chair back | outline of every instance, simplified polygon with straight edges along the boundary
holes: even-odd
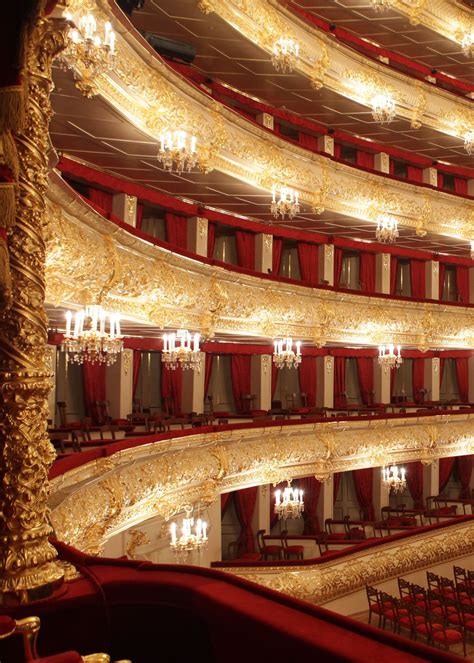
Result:
[[[258,548],[260,553],[263,554],[265,550],[265,545],[264,536],[266,529],[262,529],[257,531],[256,535],[257,545]]]
[[[285,529],[280,532],[281,543],[284,550],[287,550],[288,548],[288,542],[287,538],[288,534],[288,530],[286,529]]]
[[[300,398],[302,407],[308,408],[308,403],[307,394],[303,392],[301,393],[300,394]]]
[[[369,609],[371,606],[375,606],[380,609],[381,604],[379,592],[376,588],[372,587],[373,586],[366,585],[366,591],[369,605]]]

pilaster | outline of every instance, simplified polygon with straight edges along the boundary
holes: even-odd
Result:
[[[440,359],[437,357],[425,359],[424,368],[424,386],[428,391],[427,400],[435,401],[439,401],[440,397]]]
[[[317,373],[317,380],[316,401],[317,407],[321,407],[332,408],[334,405],[334,358],[331,356],[316,357]]]
[[[208,519],[208,543],[206,548],[199,563],[202,566],[210,567],[211,562],[222,560],[222,539],[221,516],[221,507],[220,494],[217,500],[210,505],[207,510],[207,515],[204,515],[204,520]]]
[[[272,364],[272,359],[271,355],[251,355],[251,393],[256,396],[255,403],[255,408],[266,411],[271,409],[271,386]]]
[[[435,300],[439,300],[441,295],[439,285],[439,261],[426,261],[426,297]]]
[[[375,467],[373,470],[373,501],[375,516],[375,520],[380,520],[382,517],[381,509],[384,507],[389,506],[390,496],[389,490],[387,488],[383,483],[382,478],[382,467]]]
[[[198,217],[196,216],[188,218],[187,231],[187,249],[191,252],[201,256],[207,257],[208,220],[204,217]]]
[[[334,517],[334,486],[333,477],[331,474],[329,478],[321,483],[321,488],[318,501],[317,511],[320,528],[323,532],[325,520]]]
[[[322,136],[318,137],[318,148],[320,152],[327,154],[334,157],[334,140],[331,136],[327,135]]]
[[[200,352],[201,362],[201,367],[200,371],[190,370],[184,370],[182,373],[182,408],[183,412],[193,412],[200,413],[204,412],[204,399],[205,359],[205,353]]]
[[[423,465],[423,498],[426,502],[426,498],[430,496],[437,496],[439,493],[439,461],[436,459],[429,464]]]
[[[438,184],[437,179],[437,169],[432,167],[431,167],[423,169],[422,175],[424,184],[428,184],[432,186],[437,188]]]
[[[334,246],[331,244],[322,244],[318,246],[318,277],[319,283],[331,286],[334,286]]]
[[[137,215],[137,199],[135,196],[124,193],[117,193],[113,195],[113,206],[112,208],[113,214],[129,225],[136,227]]]
[[[264,529],[266,534],[270,534],[270,514],[271,504],[273,504],[273,496],[274,492],[273,485],[269,485],[265,484],[258,487],[257,497],[254,512],[252,519],[252,528],[255,535],[259,529]]]
[[[133,390],[133,350],[129,349],[124,349],[118,356],[117,361],[106,369],[106,388],[107,398],[109,402],[109,415],[114,419],[126,419],[127,415],[132,412]]]
[[[386,370],[382,365],[381,367],[376,359],[373,363],[374,371],[374,380],[375,402],[380,403],[389,404],[391,401],[391,370],[397,370],[395,369]]]
[[[390,170],[389,161],[389,154],[381,152],[374,155],[374,170],[387,174],[389,174]]]
[[[390,275],[391,255],[388,253],[377,253],[375,258],[376,280],[376,293],[390,294]]]
[[[273,239],[272,235],[260,233],[255,235],[255,270],[264,273],[271,273],[272,268]]]

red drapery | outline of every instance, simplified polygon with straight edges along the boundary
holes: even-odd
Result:
[[[444,177],[442,172],[441,174],[438,170],[437,177],[437,185],[439,189],[443,189],[444,181]]]
[[[470,484],[472,469],[472,462],[474,456],[470,455],[458,457],[457,462],[458,477],[461,484],[461,488],[460,499],[468,499],[471,497]]]
[[[167,398],[169,402],[173,415],[181,415],[182,382],[182,369],[178,368],[174,370],[169,369],[162,365],[161,376],[161,381],[162,399]]]
[[[362,401],[365,405],[371,405],[373,402],[374,378],[374,364],[372,358],[364,357],[359,357],[356,359],[357,365],[357,370],[359,385],[359,389]]]
[[[255,552],[255,546],[254,535],[252,527],[252,519],[255,507],[257,497],[258,487],[252,487],[234,492],[234,497],[236,512],[241,528],[239,539],[239,549],[243,552]]]
[[[423,481],[424,469],[421,461],[417,461],[408,464],[406,468],[406,477],[408,489],[413,500],[415,509],[424,509],[423,492]]]
[[[468,184],[467,180],[462,178],[456,177],[454,177],[454,189],[455,193],[463,195],[468,195]]]
[[[315,136],[302,132],[298,132],[298,141],[301,146],[309,150],[314,151],[318,151],[318,140]]]
[[[360,271],[359,278],[361,290],[362,292],[375,293],[375,269],[376,257],[374,253],[369,253],[364,251],[360,253]]]
[[[345,407],[347,403],[346,392],[345,367],[346,357],[334,357],[334,407]]]
[[[207,251],[207,257],[213,260],[214,254],[215,243],[216,233],[216,224],[208,221]]]
[[[458,295],[458,300],[463,303],[469,303],[469,268],[466,266],[457,265],[455,271],[455,275],[456,287]]]
[[[278,371],[279,370],[273,361],[272,360],[272,364],[271,385],[271,397],[273,401],[276,389]]]
[[[241,230],[236,230],[235,234],[238,262],[239,266],[253,270],[255,269],[255,235],[254,233]]]
[[[421,168],[414,166],[407,165],[407,179],[412,181],[415,182],[421,183],[423,180],[423,171]]]
[[[439,461],[439,494],[441,494],[446,486],[452,473],[454,467],[455,459],[454,457],[450,457],[446,458],[441,458]]]
[[[272,275],[278,276],[280,271],[283,245],[283,239],[274,236],[272,246]]]
[[[144,209],[144,205],[141,203],[137,203],[136,218],[136,228],[140,230],[142,226],[143,215]]]
[[[425,360],[421,358],[417,358],[412,360],[412,382],[413,396],[415,403],[423,403],[423,396],[420,390],[424,389],[424,374]]]
[[[167,241],[172,244],[180,248],[187,249],[187,217],[174,214],[170,212],[166,212],[165,215],[166,233]]]
[[[204,389],[204,397],[206,397],[208,392],[211,378],[212,374],[213,364],[213,354],[209,353],[206,353],[205,358],[205,366]]]
[[[425,262],[412,259],[410,262],[410,273],[411,293],[412,297],[422,299],[426,297],[426,281]]]
[[[234,493],[230,492],[228,493],[222,493],[221,496],[221,520],[223,516],[224,516],[227,509],[230,504],[231,499]]]
[[[104,191],[93,187],[87,187],[87,198],[92,202],[97,205],[101,208],[106,212],[112,212],[113,204],[113,194]]]
[[[445,278],[446,267],[445,263],[441,262],[439,262],[439,299],[441,300],[443,297]]]
[[[303,356],[302,361],[298,369],[298,373],[300,389],[302,393],[306,393],[307,397],[307,403],[308,407],[314,407],[316,402],[316,357],[312,356]]]
[[[134,398],[135,396],[138,386],[138,382],[142,357],[141,356],[142,354],[140,350],[133,350],[133,382],[132,393]]]
[[[361,167],[370,169],[374,169],[374,154],[357,150],[356,153],[356,164]]]
[[[334,148],[334,157],[339,160],[341,159],[342,151],[342,146],[340,143],[336,143],[335,141]]]
[[[396,282],[397,272],[398,258],[392,254],[390,257],[390,294],[395,294],[396,292],[397,280]]]
[[[466,357],[461,358],[457,357],[459,358],[455,358],[455,370],[457,382],[458,390],[459,397],[462,402],[469,402],[469,374],[468,365],[469,359]]]
[[[306,282],[312,286],[316,286],[318,283],[318,245],[302,242],[298,242],[297,248],[300,271],[302,280]]]
[[[321,531],[317,511],[319,496],[322,484],[313,477],[307,477],[302,479],[298,487],[302,489],[304,493],[304,510],[303,514],[304,520],[304,524],[303,535],[310,535],[317,534]]]
[[[334,285],[336,288],[339,284],[342,272],[342,266],[343,250],[335,246],[334,255]]]
[[[374,520],[375,516],[373,502],[373,468],[366,468],[358,470],[353,470],[352,473],[355,490],[359,506],[363,511],[363,518],[367,520]]]
[[[92,419],[93,423],[106,423],[99,421],[99,414],[95,405],[96,401],[106,401],[106,369],[105,364],[93,364],[87,361],[82,364],[83,386],[84,403],[86,415]]]
[[[250,394],[251,376],[251,355],[242,355],[236,354],[231,357],[231,371],[232,389],[236,411],[239,413],[243,412],[246,405],[242,397]]]
[[[338,472],[333,475],[333,503],[335,503],[337,499],[340,484],[342,475],[342,473]]]

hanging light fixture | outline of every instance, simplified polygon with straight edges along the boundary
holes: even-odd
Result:
[[[465,133],[464,138],[464,147],[467,153],[470,155],[474,152],[474,130],[470,130]]]
[[[294,40],[290,38],[281,36],[278,40],[274,42],[272,58],[272,64],[278,72],[285,73],[290,73],[294,68],[299,55],[299,44]]]
[[[196,552],[199,556],[207,546],[208,541],[207,532],[208,526],[207,522],[199,518],[194,523],[193,511],[193,507],[189,505],[184,506],[185,515],[180,526],[175,522],[171,523],[170,530],[170,547],[177,558],[183,560],[187,558],[191,553]]]
[[[391,5],[391,0],[372,0],[372,4],[373,8],[376,12],[382,12],[388,9]]]
[[[375,121],[381,124],[388,124],[396,117],[396,106],[393,97],[387,93],[377,93],[371,98],[372,115]]]
[[[288,486],[282,491],[278,489],[275,493],[275,499],[274,512],[280,520],[295,519],[301,518],[304,510],[303,491],[291,487],[291,480],[287,480]]]
[[[71,24],[66,48],[58,57],[58,61],[64,69],[69,68],[73,70],[76,86],[83,95],[89,98],[97,94],[96,79],[113,68],[115,60],[115,45],[116,37],[110,22],[106,20],[101,33],[98,29],[97,22],[93,14],[88,14],[76,19],[67,11],[64,16]]]
[[[112,365],[117,359],[118,355],[123,349],[123,339],[121,332],[119,315],[107,313],[100,305],[91,305],[75,313],[74,322],[74,327],[72,327],[73,312],[66,311],[66,329],[62,346],[62,350],[66,351],[71,361],[80,364],[87,362],[94,364],[101,363]]]
[[[184,171],[190,172],[198,165],[197,147],[197,138],[193,135],[189,135],[185,130],[165,130],[160,137],[160,148],[157,157],[165,170],[174,171],[179,175]]]
[[[461,44],[463,52],[466,57],[471,57],[474,53],[474,31],[471,29],[463,33],[461,40]]]
[[[197,333],[192,336],[187,330],[179,329],[176,333],[164,334],[163,339],[162,361],[166,368],[173,370],[179,367],[189,370],[195,370],[200,373],[201,365],[201,357],[199,344],[201,335]]]
[[[299,193],[291,188],[283,185],[274,185],[272,188],[272,195],[271,212],[276,220],[280,216],[283,221],[286,215],[292,220],[300,211],[299,200]]]
[[[398,228],[398,222],[395,217],[384,214],[380,214],[377,218],[377,226],[375,234],[377,241],[385,243],[391,243],[395,242],[399,235]]]
[[[302,360],[301,349],[301,341],[296,341],[295,344],[296,353],[293,349],[293,342],[291,338],[285,338],[283,339],[274,341],[274,346],[273,361],[277,368],[283,368],[285,367],[297,369]]]
[[[398,369],[403,362],[401,355],[401,347],[399,344],[397,347],[397,351],[395,354],[395,346],[392,344],[385,345],[380,345],[379,348],[378,362],[380,366],[382,366],[385,371],[389,371],[391,369],[396,368]]]
[[[382,470],[382,477],[383,483],[386,487],[388,491],[399,492],[403,492],[406,486],[406,471],[403,467],[399,469],[397,465],[393,465],[388,468],[384,467]]]

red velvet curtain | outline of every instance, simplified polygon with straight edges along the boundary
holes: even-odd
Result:
[[[375,292],[375,268],[376,258],[375,254],[362,251],[360,254],[360,271],[359,278],[361,290],[362,292],[373,293]]]
[[[205,366],[204,389],[204,397],[206,397],[208,392],[211,378],[212,374],[213,365],[213,361],[214,355],[211,353],[206,353],[205,358]]]
[[[397,272],[398,258],[392,254],[390,257],[390,293],[395,295],[396,291],[397,281],[396,283]]]
[[[207,251],[207,257],[213,260],[214,253],[216,234],[216,224],[208,221]]]
[[[165,219],[167,242],[176,246],[177,247],[185,249],[187,248],[187,217],[174,214],[170,212],[165,212]]]
[[[407,179],[414,182],[421,183],[422,183],[423,179],[423,171],[421,168],[414,166],[407,165]]]
[[[344,407],[347,405],[346,391],[345,368],[346,357],[334,357],[334,404],[335,408]]]
[[[374,366],[373,359],[368,357],[358,357],[356,360],[359,385],[359,389],[362,401],[365,405],[371,405],[373,402],[374,378]]]
[[[280,272],[283,244],[283,239],[273,236],[272,253],[272,275],[278,276]]]
[[[303,514],[304,524],[303,535],[309,535],[318,534],[321,530],[317,513],[317,509],[320,491],[321,489],[321,483],[313,477],[307,477],[302,479],[298,487],[303,490],[304,508]]]
[[[342,473],[338,472],[333,475],[333,503],[335,503],[337,499],[340,484],[342,476]]]
[[[232,496],[235,494],[231,492],[228,493],[222,493],[221,496],[221,520],[223,516],[224,516],[227,509],[230,504]]]
[[[406,468],[406,479],[409,492],[413,500],[415,509],[424,509],[423,490],[423,466],[420,460],[408,464]]]
[[[441,300],[443,299],[443,295],[445,278],[446,267],[445,263],[441,262],[439,262],[439,299]]]
[[[457,265],[455,271],[455,275],[456,287],[459,301],[466,304],[469,303],[469,269],[467,266]]]
[[[439,189],[443,189],[444,181],[444,177],[442,172],[441,174],[438,170],[437,177],[437,185]]]
[[[474,456],[470,455],[458,457],[457,462],[458,477],[461,484],[461,488],[460,499],[467,499],[471,498],[470,483],[472,471],[472,465],[473,457]]]
[[[298,242],[297,246],[299,265],[302,280],[313,286],[318,285],[318,245],[302,242]]]
[[[302,361],[298,368],[298,373],[300,389],[302,393],[306,393],[307,397],[307,403],[308,407],[314,407],[316,402],[316,357],[312,356],[303,356]]]
[[[97,205],[105,211],[109,213],[112,212],[113,204],[113,194],[93,187],[87,187],[87,198],[92,202]]]
[[[455,370],[457,382],[459,397],[462,402],[469,402],[469,374],[468,365],[469,359],[466,357],[456,357],[455,360]]]
[[[441,494],[445,488],[448,482],[453,470],[455,461],[455,457],[450,457],[446,458],[441,458],[439,461],[439,494]]]
[[[231,373],[232,389],[236,411],[239,413],[243,412],[245,405],[242,396],[250,394],[251,376],[251,355],[240,355],[236,354],[231,357]]]
[[[298,141],[301,146],[309,150],[314,151],[318,151],[318,140],[315,136],[302,132],[298,132]]]
[[[243,552],[255,552],[255,546],[254,535],[252,527],[252,519],[255,507],[258,491],[258,487],[253,487],[237,491],[234,494],[236,514],[240,524],[239,549]]]
[[[410,272],[411,292],[411,296],[418,299],[424,299],[426,296],[426,266],[425,261],[421,261],[412,259],[410,261]]]
[[[468,195],[468,184],[467,180],[462,178],[456,177],[454,177],[454,192],[463,195]]]
[[[143,215],[144,209],[144,205],[141,203],[137,203],[136,218],[136,228],[140,230],[142,226]]]
[[[178,368],[174,370],[169,369],[162,365],[161,376],[161,392],[162,398],[168,398],[170,403],[171,413],[176,416],[181,414],[182,382],[182,369]]]
[[[356,495],[360,507],[363,511],[363,518],[367,520],[375,520],[375,516],[373,502],[373,468],[366,468],[358,470],[353,470],[352,473]]]
[[[335,143],[334,146],[334,157],[339,160],[341,159],[342,151],[342,145],[338,143]]]
[[[374,169],[374,154],[357,150],[356,153],[356,164],[361,167],[370,169]]]
[[[334,254],[334,285],[336,288],[339,284],[342,272],[342,264],[343,252],[341,248],[335,247]]]
[[[241,267],[252,270],[255,270],[255,235],[254,233],[241,230],[236,230],[235,233],[238,263]]]
[[[424,387],[424,374],[425,360],[422,358],[416,358],[412,360],[412,382],[413,396],[415,403],[422,403],[423,399],[422,395],[420,392]]]
[[[106,368],[105,364],[93,364],[86,361],[82,365],[83,387],[84,403],[86,415],[92,419],[93,423],[105,423],[99,421],[99,415],[95,403],[97,401],[106,401]]]
[[[133,396],[134,398],[137,390],[140,370],[142,355],[141,350],[133,350]]]

